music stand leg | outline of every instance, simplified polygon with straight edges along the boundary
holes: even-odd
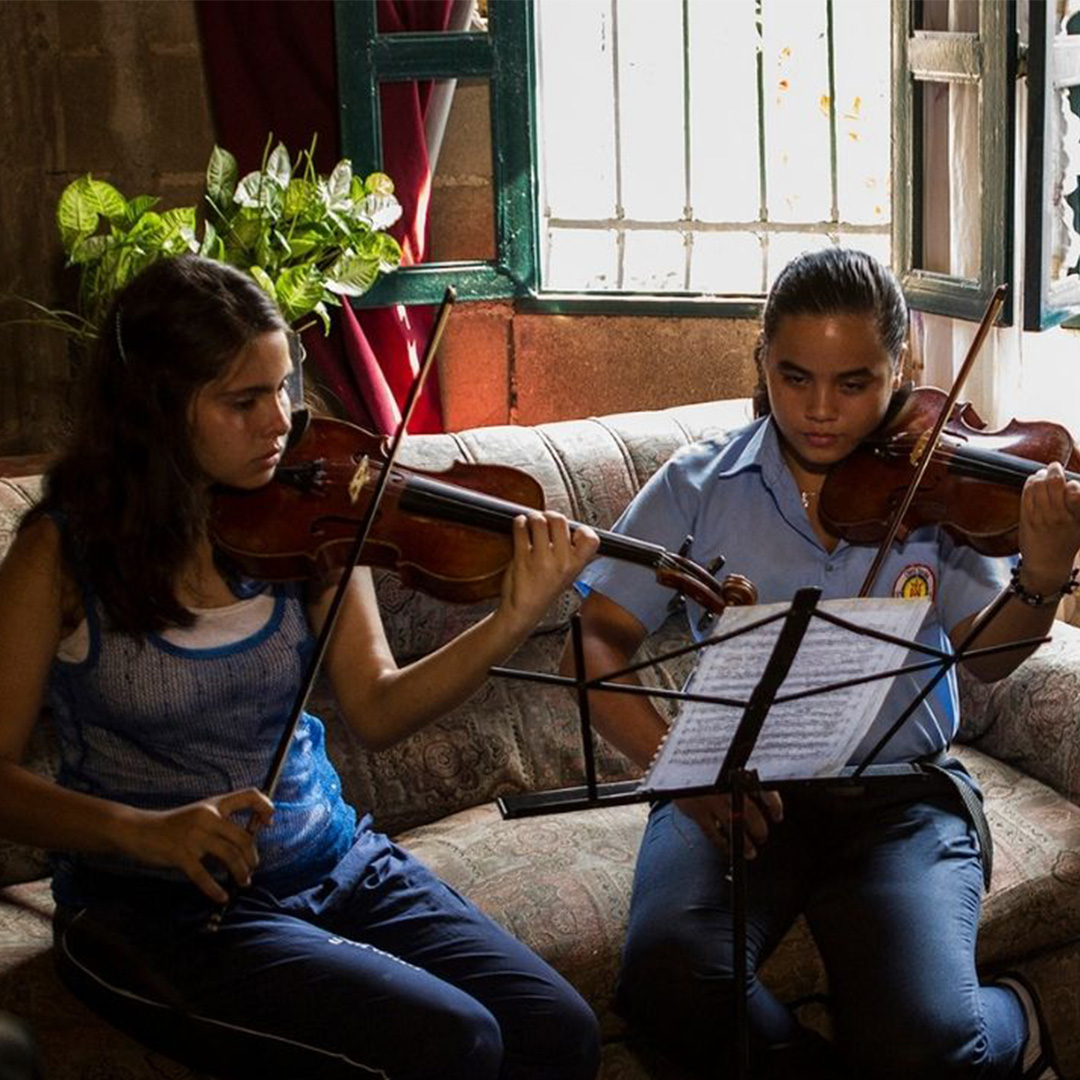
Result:
[[[595,802],[598,796],[596,763],[591,720],[588,697],[582,626],[580,614],[576,612],[571,621],[571,635],[577,681],[576,685],[587,796],[590,802]]]
[[[732,895],[733,942],[733,962],[735,1037],[733,1042],[734,1064],[733,1074],[737,1080],[749,1080],[750,1073],[748,1003],[747,994],[747,923],[745,832],[745,795],[746,773],[744,769],[735,769],[732,775],[729,836]]]

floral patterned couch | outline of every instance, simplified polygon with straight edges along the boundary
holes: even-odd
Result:
[[[677,1072],[628,1037],[611,1003],[636,851],[646,812],[641,804],[503,821],[493,800],[508,793],[578,784],[582,779],[579,726],[573,703],[563,691],[531,682],[494,677],[472,700],[445,719],[389,751],[369,755],[334,721],[332,700],[316,702],[332,734],[331,747],[349,796],[459,889],[544,956],[582,991],[600,1016],[605,1039],[603,1080],[675,1079]],[[986,969],[1020,968],[1041,987],[1063,1066],[1075,1075],[1080,1067],[1080,630],[1061,621],[1052,641],[1010,678],[989,688],[965,683],[962,757],[983,783],[996,847],[994,878],[983,916],[979,958]],[[658,465],[682,444],[745,422],[746,402],[727,401],[526,428],[502,427],[408,440],[406,460],[417,467],[443,468],[456,458],[520,466],[541,480],[550,505],[589,523],[607,526]],[[50,890],[44,854],[0,844],[0,1007],[26,1019],[39,1039],[47,1080],[142,1080],[150,1077],[191,1078],[191,1072],[140,1047],[91,1015],[58,982],[50,965]],[[378,581],[383,614],[396,655],[404,659],[434,648],[479,614],[477,608],[445,605],[404,589],[388,574]],[[766,976],[788,1000],[805,1002],[809,1022],[828,1023],[819,1003],[827,985],[806,928],[798,924],[769,963]],[[512,660],[514,667],[554,671],[573,598],[568,595]],[[39,478],[0,471],[0,552],[5,550],[18,517],[39,492]],[[602,780],[632,777],[626,760],[600,746],[597,763]],[[54,764],[44,724],[29,760],[46,773]],[[659,649],[681,632],[674,620],[645,647]],[[682,672],[662,669],[655,677],[676,687]]]

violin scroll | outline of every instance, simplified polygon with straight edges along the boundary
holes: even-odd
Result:
[[[758,594],[755,584],[743,575],[733,573],[725,576],[721,583],[721,594],[726,604],[736,606],[748,606],[756,604],[758,600]]]
[[[738,574],[729,574],[719,581],[705,569],[683,556],[670,554],[656,567],[655,576],[659,583],[689,598],[713,615],[720,615],[727,606],[742,606],[756,604],[758,599],[756,587],[748,578]]]

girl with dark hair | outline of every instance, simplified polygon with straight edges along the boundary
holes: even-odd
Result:
[[[219,568],[206,530],[212,485],[252,489],[270,480],[290,432],[286,324],[252,279],[219,263],[188,256],[153,264],[119,294],[103,330],[71,447],[52,470],[41,507],[27,517],[0,571],[0,828],[9,838],[55,850],[56,954],[62,976],[75,992],[112,1022],[166,1053],[220,1076],[497,1080],[592,1080],[598,1065],[598,1036],[592,1011],[560,976],[345,804],[318,719],[303,714],[284,764],[274,806],[260,790],[330,600],[333,582],[265,587],[233,581]],[[387,746],[462,702],[523,639],[597,548],[596,535],[553,513],[534,513],[515,522],[513,557],[496,611],[435,653],[398,669],[383,633],[369,569],[353,572],[325,663],[344,719],[370,747]],[[51,709],[60,747],[59,783],[48,783],[17,764],[43,702]],[[238,887],[217,930],[210,920]]]
[[[950,675],[907,720],[879,762],[935,761],[956,780],[901,790],[811,787],[780,797],[775,790],[747,803],[749,1017],[753,1076],[786,1080],[851,1077],[897,1080],[960,1077],[1049,1079],[1057,1076],[1033,991],[1020,975],[981,987],[975,970],[975,942],[983,883],[979,830],[958,785],[975,783],[945,751],[957,728],[957,686]],[[679,452],[652,477],[614,528],[670,548],[693,536],[689,556],[704,566],[722,552],[726,567],[755,581],[762,602],[790,601],[799,586],[817,585],[826,599],[856,597],[876,552],[833,537],[818,516],[817,496],[830,470],[881,424],[900,385],[908,315],[894,275],[863,252],[832,249],[797,257],[778,277],[766,301],[756,357],[760,379],[758,419],[742,430]],[[729,799],[719,794],[657,802],[640,848],[618,996],[626,1016],[698,1075],[711,1076],[730,1058],[733,1035],[733,932],[727,837]],[[1022,495],[1019,560],[990,559],[957,545],[936,525],[915,529],[889,552],[873,593],[878,596],[924,595],[933,602],[918,639],[941,650],[961,641],[977,614],[1007,590],[1005,608],[978,640],[983,646],[1040,637],[1050,628],[1058,599],[1073,588],[1072,559],[1080,544],[1080,486],[1055,463],[1029,479]],[[667,599],[635,568],[600,559],[579,580],[587,667],[591,677],[626,668],[641,643],[667,616]],[[835,1042],[810,1034],[758,978],[757,971],[800,913],[805,915],[828,970]],[[667,729],[648,697],[592,693],[591,715],[600,733],[645,768]],[[851,764],[864,760],[928,676],[899,676]],[[1030,648],[965,662],[983,680],[1000,679],[1021,662]],[[687,602],[688,622],[703,637],[699,608]]]

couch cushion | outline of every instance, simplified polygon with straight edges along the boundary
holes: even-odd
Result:
[[[470,701],[420,733],[378,753],[366,752],[346,728],[331,715],[332,704],[326,700],[316,706],[327,722],[328,746],[341,775],[346,798],[360,809],[374,812],[378,827],[390,834],[517,791],[541,790],[584,781],[580,724],[573,710],[567,710],[567,690],[530,682],[523,693],[523,684],[507,677],[489,679]],[[563,642],[563,633],[547,633],[529,638],[510,661],[515,668],[549,673],[556,669]],[[616,750],[602,744],[597,745],[598,774],[605,779],[620,779],[634,774],[633,767]]]
[[[959,739],[1041,781],[1075,802],[1080,802],[1080,725],[1077,721],[1080,698],[1080,628],[1058,621],[1052,626],[1052,640],[1044,644],[1008,678],[991,684],[980,683],[960,668],[962,722]]]
[[[979,932],[977,957],[981,970],[994,972],[1019,967],[1039,990],[1060,1065],[1066,1075],[1078,1075],[1080,1068],[1080,980],[1076,979],[1080,966],[1080,808],[1046,785],[1007,764],[970,747],[960,747],[956,753],[978,779],[986,797],[987,815],[995,842],[994,873],[989,895],[985,898]]]
[[[634,865],[647,810],[641,804],[503,821],[494,805],[481,806],[405,833],[400,841],[458,890],[540,954],[573,983],[598,1012],[608,1032],[620,1026],[611,1009],[617,963],[625,930]]]
[[[41,877],[48,872],[49,860],[47,853],[41,849],[13,843],[0,837],[0,886],[31,881]],[[46,722],[35,724],[24,757],[24,764],[36,773],[51,778],[56,777],[59,761],[58,751],[51,728]]]
[[[985,794],[987,815],[994,841],[994,872],[991,890],[985,900],[979,940],[979,961],[988,967],[1001,968],[1080,936],[1080,808],[1035,779],[971,747],[961,747],[957,754],[979,781]]]
[[[494,805],[481,806],[402,834],[400,841],[454,887],[541,955],[576,986],[600,1017],[603,1034],[611,1039],[625,1035],[625,1026],[614,1010],[615,984],[627,922],[635,862],[648,811],[644,803],[503,821]],[[816,956],[805,922],[800,919],[766,966],[763,976],[784,1000],[795,1002],[825,990],[824,972]]]
[[[26,511],[40,496],[42,483],[41,475],[20,476],[4,475],[21,471],[10,465],[0,469],[0,559],[5,554],[13,539],[19,522]],[[37,849],[16,845],[0,838],[0,886],[8,884],[33,880],[47,871],[47,859],[45,853]],[[32,736],[24,760],[25,764],[34,771],[50,777],[56,775],[57,759],[55,745],[49,732],[39,723]]]
[[[342,777],[345,797],[359,808],[373,813],[378,827],[391,834],[485,803],[512,792],[538,791],[584,783],[584,768],[580,722],[567,688],[501,677],[489,679],[471,700],[421,732],[384,751],[367,753],[336,716],[336,706],[329,695],[313,701],[311,708],[327,721],[328,746]],[[566,637],[563,631],[534,634],[506,663],[513,670],[555,673]],[[594,738],[597,773],[600,780],[619,780],[639,775],[640,770],[602,739]],[[675,614],[643,647],[639,657],[655,657],[686,644],[685,618]],[[693,657],[687,654],[641,673],[643,683],[677,690],[691,668]],[[673,713],[672,703],[659,701],[660,708]]]

